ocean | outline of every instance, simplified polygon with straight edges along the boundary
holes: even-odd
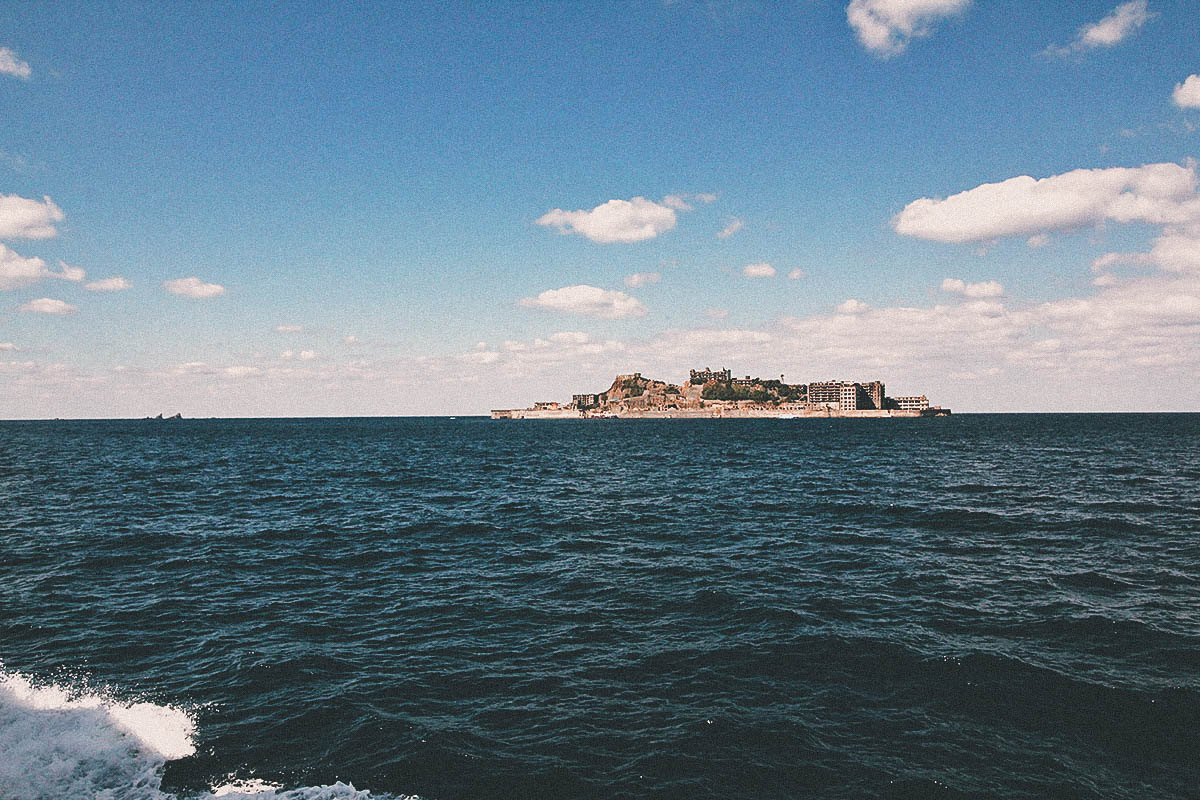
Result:
[[[1200,414],[1081,415],[959,415],[944,419],[494,421],[480,418],[1,422],[0,434],[0,797],[129,800],[224,797],[333,798],[1200,798]]]

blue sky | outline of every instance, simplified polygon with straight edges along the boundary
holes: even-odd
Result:
[[[1200,76],[1200,16],[1191,2],[1033,4],[958,0],[865,0],[772,4],[679,2],[368,4],[333,10],[325,4],[6,4],[0,20],[0,417],[188,415],[463,414],[603,389],[615,372],[637,370],[675,382],[703,364],[803,381],[834,377],[885,381],[893,393],[922,393],[961,410],[1200,409],[1195,390],[1200,361]]]

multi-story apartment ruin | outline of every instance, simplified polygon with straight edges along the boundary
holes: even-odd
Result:
[[[731,371],[726,368],[720,370],[714,371],[707,367],[703,370],[690,370],[690,381],[694,384],[701,384],[713,381],[721,383],[727,383],[731,381]]]
[[[819,381],[808,384],[808,402],[809,406],[824,407],[844,411],[884,409],[886,400],[884,383],[878,381],[862,382],[840,381]]]

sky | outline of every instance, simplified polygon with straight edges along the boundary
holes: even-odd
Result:
[[[703,366],[789,381],[884,380],[890,395],[922,394],[957,411],[1200,411],[1200,15],[1194,0],[1048,3],[972,0],[554,2],[499,3],[6,3],[0,10],[0,418],[473,414],[605,390],[615,374],[633,372],[678,383]]]

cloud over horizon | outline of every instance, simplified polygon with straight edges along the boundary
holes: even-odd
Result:
[[[970,298],[985,298],[1000,297],[1004,295],[1004,287],[998,282],[992,281],[969,283],[957,278],[947,278],[942,281],[940,287],[943,292],[960,294]]]
[[[213,283],[207,283],[196,277],[191,277],[169,280],[163,283],[165,290],[174,295],[197,299],[210,298],[225,294],[227,290],[223,286]]]
[[[556,228],[562,235],[577,234],[597,243],[631,243],[652,239],[676,226],[676,210],[669,205],[656,203],[639,196],[629,200],[613,199],[590,210],[567,211],[559,208],[551,210],[535,221],[537,225]]]
[[[1150,164],[1134,168],[1080,169],[1041,179],[1023,175],[995,183],[984,184],[943,199],[923,198],[912,201],[892,219],[892,227],[902,235],[948,243],[980,242],[1011,236],[1025,236],[1097,225],[1106,221],[1139,222],[1156,225],[1200,223],[1200,199],[1195,161],[1185,166],[1171,163]]]
[[[645,316],[648,312],[641,302],[623,292],[603,289],[588,285],[575,285],[544,291],[536,296],[521,299],[518,304],[522,307],[550,311],[585,315],[602,319],[625,319]]]
[[[744,276],[752,279],[767,278],[774,277],[776,273],[775,268],[767,262],[759,262],[746,265],[742,271]]]
[[[114,276],[107,278],[98,280],[87,283],[84,288],[89,291],[96,292],[112,292],[125,290],[131,288],[132,284],[125,278],[121,276]]]
[[[49,298],[40,298],[28,302],[18,307],[18,310],[23,312],[54,315],[63,315],[73,313],[79,309],[75,306],[61,300]]]

